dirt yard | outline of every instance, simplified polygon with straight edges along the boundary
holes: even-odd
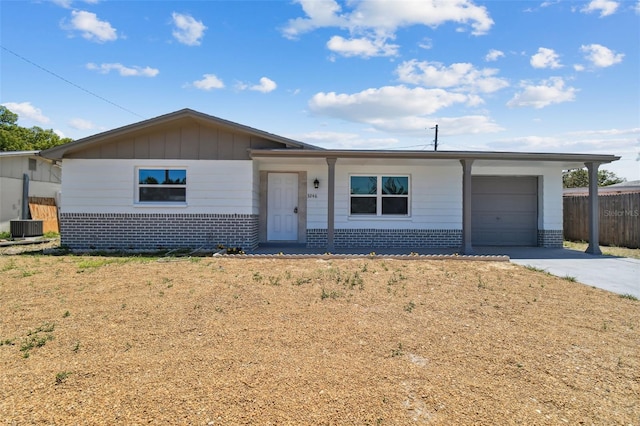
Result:
[[[640,302],[505,262],[478,262],[447,260],[399,260],[362,258],[349,260],[307,259],[169,258],[21,255],[0,256],[0,424],[207,425],[431,425],[510,424],[535,425],[640,425]]]

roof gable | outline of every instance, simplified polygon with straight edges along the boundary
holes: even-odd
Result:
[[[322,149],[317,147],[195,111],[187,108],[179,111],[95,135],[40,152],[42,156],[53,159],[71,158],[148,159],[249,159],[249,149]]]

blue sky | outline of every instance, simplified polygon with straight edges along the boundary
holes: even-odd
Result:
[[[622,160],[604,167],[631,181],[640,177],[640,1],[593,0],[584,1],[358,0],[217,1],[0,1],[0,103],[20,114],[20,125],[51,128],[62,135],[76,139],[188,107],[249,126],[327,148],[433,150],[434,124],[439,125],[439,150],[474,150],[598,153],[622,155]]]

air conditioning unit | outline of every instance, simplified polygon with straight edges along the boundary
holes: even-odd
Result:
[[[21,238],[43,236],[43,220],[10,220],[10,231],[12,238]]]

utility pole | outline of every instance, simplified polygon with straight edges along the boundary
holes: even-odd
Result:
[[[438,147],[438,124],[436,124],[434,128],[431,129],[435,129],[434,150],[435,151],[437,151]]]

